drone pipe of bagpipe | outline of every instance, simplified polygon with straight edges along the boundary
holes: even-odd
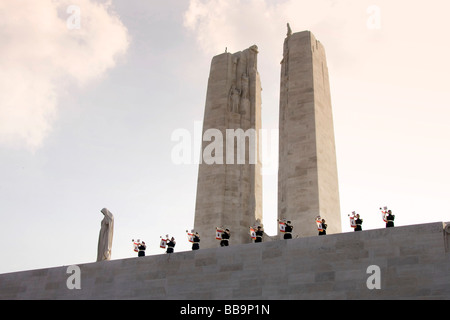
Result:
[[[382,220],[386,223],[387,223],[387,219],[386,216],[387,218],[388,212],[387,207],[382,208],[380,207],[381,212],[382,216]]]

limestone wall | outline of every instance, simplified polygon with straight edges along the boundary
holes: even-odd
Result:
[[[339,234],[275,241],[258,244],[246,244],[220,248],[203,249],[196,252],[184,252],[79,265],[81,276],[81,289],[68,290],[66,283],[68,277],[67,266],[0,275],[0,299],[226,299],[253,299],[257,300],[274,299],[450,299],[450,260],[448,235],[444,229],[447,224],[438,222],[426,224]],[[366,271],[371,264],[379,267],[381,289],[368,290],[367,279],[372,276]]]

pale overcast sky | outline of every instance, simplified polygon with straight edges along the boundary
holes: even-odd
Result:
[[[255,44],[259,47],[259,68],[263,90],[263,128],[274,131],[278,128],[279,72],[287,21],[295,32],[310,30],[325,47],[329,66],[337,153],[343,232],[351,232],[347,215],[355,210],[364,218],[363,229],[384,228],[378,207],[388,205],[396,215],[396,226],[450,220],[450,127],[450,85],[449,0],[414,1],[356,0],[158,0],[139,1],[119,0],[105,1],[83,0],[13,0],[0,3],[0,273],[91,262],[95,262],[102,207],[106,207],[115,215],[115,224],[112,259],[133,258],[131,238],[141,238],[148,243],[147,255],[162,254],[158,238],[168,233],[177,239],[176,251],[191,250],[184,230],[193,228],[198,165],[175,165],[170,157],[174,145],[171,136],[176,129],[185,128],[194,134],[194,122],[202,121],[211,58],[228,48],[229,52],[241,51]],[[264,177],[264,226],[269,234],[276,234],[277,172],[268,170]]]

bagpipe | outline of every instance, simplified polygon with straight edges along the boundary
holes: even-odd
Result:
[[[194,230],[190,230],[192,231],[190,233],[187,229],[186,231],[188,239],[188,240],[190,243],[194,243],[194,239],[195,235]]]
[[[254,227],[249,227],[249,231],[251,239],[256,240],[256,232]]]
[[[161,235],[160,248],[162,249],[166,249],[167,245],[167,243],[169,240],[169,235],[166,235],[166,236],[164,239]]]
[[[387,217],[388,213],[388,209],[386,205],[385,207],[381,208],[380,209],[382,216],[383,221],[386,223],[388,222]]]
[[[316,219],[316,223],[318,231],[321,232],[323,231],[322,220],[323,219],[319,216],[317,216]]]
[[[221,227],[216,227],[216,240],[222,240],[222,235],[225,231],[225,228]]]
[[[350,219],[350,224],[351,228],[355,228],[357,227],[356,220],[356,213],[354,210],[350,216],[350,214],[348,215]]]
[[[281,233],[285,233],[286,232],[285,228],[286,230],[286,219],[279,220],[278,218],[277,222],[278,221],[279,230]]]
[[[139,252],[139,247],[141,244],[140,240],[138,239],[135,241],[133,238],[132,240],[133,244],[133,248],[134,252]]]

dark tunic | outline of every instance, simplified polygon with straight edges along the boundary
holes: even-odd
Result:
[[[196,236],[194,236],[193,240],[194,242],[192,246],[192,250],[198,250],[199,248],[200,237]]]
[[[262,239],[264,232],[260,230],[255,232],[256,236],[255,243],[257,243],[262,242],[263,237]]]
[[[229,240],[230,236],[227,232],[223,232],[225,233],[222,233],[222,239],[220,243],[220,244],[223,248],[223,246],[228,246],[229,244]]]
[[[172,253],[174,252],[174,248],[176,243],[171,241],[168,241],[167,244],[167,253]]]
[[[320,231],[319,230],[319,235],[326,235],[326,232],[327,224],[322,223],[322,229],[324,230]]]
[[[293,228],[294,227],[287,225],[285,227],[284,239],[292,239],[292,232]]]
[[[361,219],[357,219],[355,220],[356,226],[354,229],[354,231],[362,231],[362,227],[361,226],[363,222],[363,220]]]
[[[145,254],[146,246],[142,245],[138,246],[139,251],[138,253],[138,257],[142,257],[146,255]]]
[[[386,224],[386,228],[393,227],[394,227],[394,225],[395,215],[389,214],[386,217],[387,222]]]

